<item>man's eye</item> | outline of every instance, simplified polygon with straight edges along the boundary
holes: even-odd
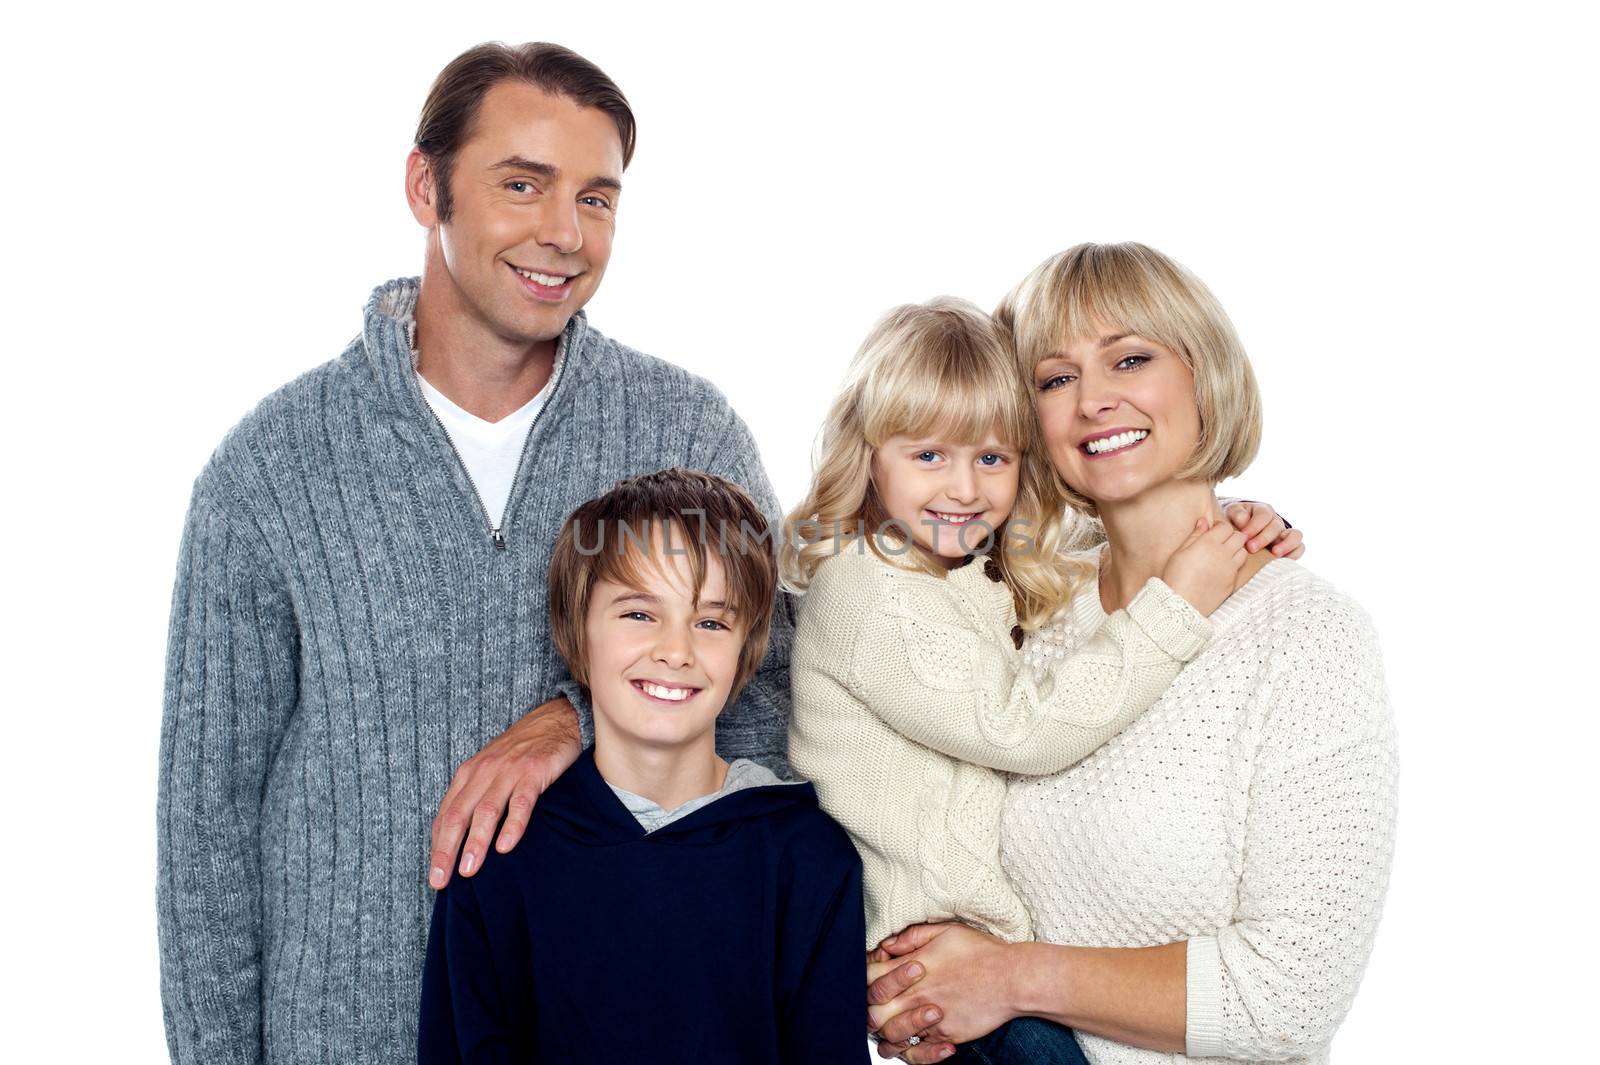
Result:
[[[532,191],[533,187],[530,182],[519,180],[514,180],[506,184],[506,188],[512,192],[520,194],[524,192]]]
[[[1053,375],[1042,382],[1039,386],[1041,391],[1048,391],[1063,387],[1076,379],[1075,375],[1064,373]]]
[[[611,207],[609,202],[603,198],[598,196],[587,196],[580,198],[579,203],[604,209]]]

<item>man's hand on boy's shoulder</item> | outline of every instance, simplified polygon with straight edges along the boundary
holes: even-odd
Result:
[[[505,854],[518,843],[538,798],[576,759],[583,750],[576,713],[565,697],[559,697],[534,708],[458,768],[433,822],[429,882],[435,890],[447,885],[458,848],[461,854],[458,868],[463,876],[472,876],[482,865],[492,835],[503,814],[505,818],[495,848]]]

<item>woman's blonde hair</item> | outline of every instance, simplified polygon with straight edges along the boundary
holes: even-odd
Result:
[[[947,572],[935,557],[894,526],[871,481],[873,453],[893,436],[936,434],[953,441],[979,446],[992,434],[1020,452],[1018,495],[1009,519],[991,538],[990,551],[1015,597],[1019,621],[1028,631],[1039,627],[1065,603],[1090,568],[1062,552],[1065,501],[1043,449],[1029,387],[1019,372],[1008,334],[990,316],[966,301],[943,296],[923,304],[897,307],[878,322],[857,353],[823,427],[810,491],[787,518],[779,562],[786,584],[802,591],[824,560],[844,550],[860,550],[859,540],[884,561],[932,574]],[[901,548],[886,554],[881,541],[887,535]]]
[[[1021,373],[1031,382],[1038,364],[1080,338],[1099,335],[1102,330],[1131,332],[1175,352],[1193,374],[1201,435],[1193,456],[1178,476],[1213,483],[1241,473],[1257,455],[1262,429],[1261,399],[1249,361],[1228,317],[1207,287],[1184,267],[1158,251],[1136,242],[1102,245],[1085,242],[1046,259],[1006,296],[995,312],[995,319],[1011,332]],[[1061,493],[1076,509],[1094,515],[1094,503],[1060,482]]]

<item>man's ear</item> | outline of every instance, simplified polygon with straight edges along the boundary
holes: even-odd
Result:
[[[419,148],[413,148],[406,160],[405,188],[408,205],[416,221],[425,228],[433,229],[439,222],[437,204],[438,200],[435,182],[435,170],[431,160]]]

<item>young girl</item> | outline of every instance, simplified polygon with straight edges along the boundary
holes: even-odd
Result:
[[[852,362],[845,387],[830,409],[811,491],[788,520],[782,559],[785,581],[804,595],[792,652],[791,765],[815,786],[822,807],[848,830],[863,860],[868,948],[912,923],[957,918],[1012,942],[1032,938],[1028,914],[1001,870],[998,853],[1004,773],[1053,774],[1084,758],[1148,708],[1211,636],[1207,615],[1224,600],[1246,555],[1243,537],[1226,523],[1197,529],[1158,579],[1041,677],[1021,665],[1022,633],[1040,626],[1093,569],[1063,551],[1064,501],[1038,439],[1031,398],[1004,332],[984,313],[964,301],[941,299],[896,309],[878,324]],[[1056,1028],[1061,1047],[1051,1060],[1082,1060],[1069,1032]],[[1127,445],[1116,435],[1080,443],[1091,454]]]

